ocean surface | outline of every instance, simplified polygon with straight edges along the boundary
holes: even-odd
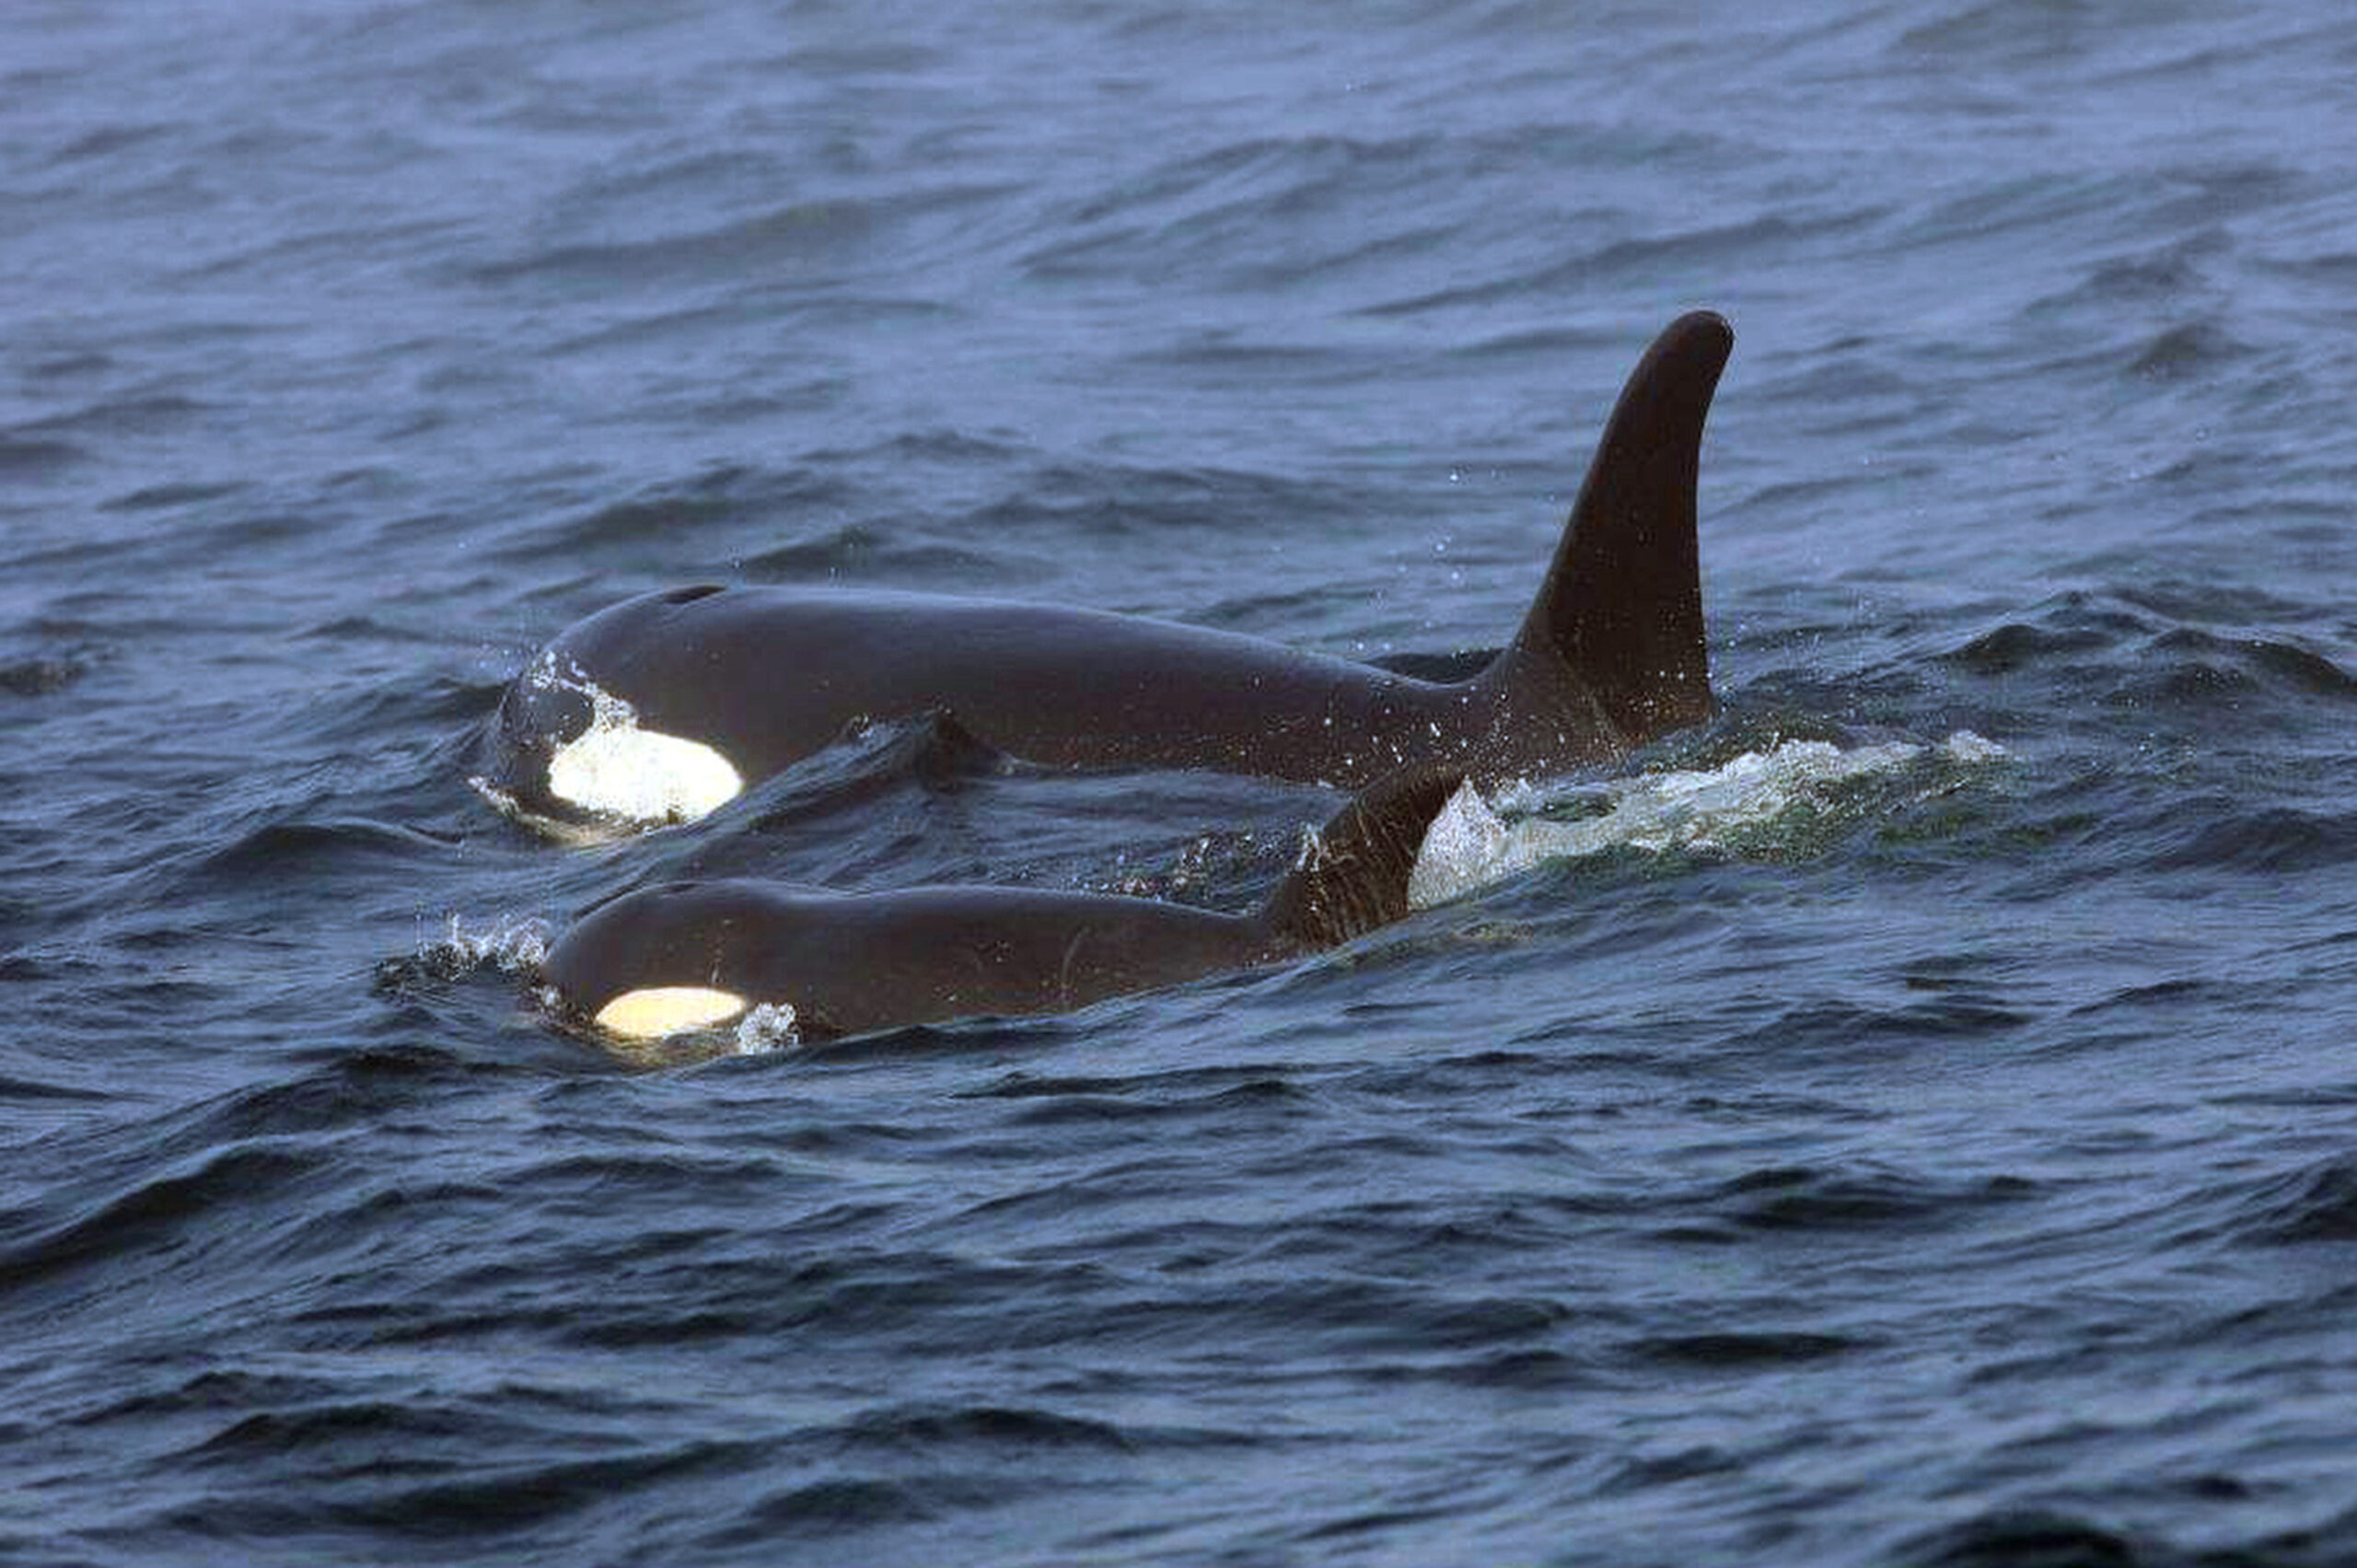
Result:
[[[1927,1568],[2357,1564],[2357,12],[2288,0],[1809,0],[1771,7],[1394,0],[1332,7],[1013,0],[1002,4],[8,0],[0,20],[0,1552],[6,1564],[1720,1564]],[[1701,306],[1738,332],[1702,455],[1701,553],[1721,717],[1595,774],[1530,782],[1484,830],[1521,846],[1399,924],[1315,959],[1039,1018],[648,1063],[557,1028],[535,996],[534,954],[587,904],[655,878],[726,870],[862,889],[947,880],[1134,891],[1233,910],[1262,900],[1335,796],[1231,777],[943,767],[918,735],[871,730],[691,825],[594,846],[543,840],[471,790],[483,721],[542,640],[625,594],[698,580],[974,591],[1154,614],[1374,660],[1494,647],[1522,615],[1620,380],[1664,322]]]

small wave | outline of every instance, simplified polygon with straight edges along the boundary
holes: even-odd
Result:
[[[2188,1230],[2187,1239],[2205,1239],[2222,1230],[2232,1239],[2245,1244],[2287,1246],[2323,1242],[2344,1243],[2357,1239],[2357,1160],[2339,1156],[2309,1167],[2215,1190],[2212,1195],[2228,1205],[2223,1225],[2200,1225]]]
[[[56,656],[33,656],[15,659],[0,659],[0,692],[21,697],[35,697],[52,694],[75,682],[87,671],[87,664],[75,658]]]
[[[1002,551],[988,552],[905,540],[880,527],[851,522],[741,559],[737,564],[750,580],[793,582],[850,578],[910,584],[928,582],[957,585],[970,591],[976,582],[1015,584],[1037,580],[1049,568],[1048,559],[1036,555],[1019,558]]]
[[[2036,621],[2008,621],[1979,634],[1945,656],[1974,675],[2004,676],[2038,664],[2063,664],[2075,668],[2084,666],[2090,655],[2107,652],[2155,630],[2154,621],[2130,610],[2096,601],[2090,595],[2073,594],[2042,608]]]
[[[1777,1166],[1752,1171],[1693,1196],[1687,1205],[1694,1214],[1708,1216],[1713,1228],[1700,1231],[1689,1221],[1686,1239],[1726,1239],[1729,1232],[1716,1228],[1721,1223],[1743,1232],[1899,1232],[1920,1237],[1939,1226],[1967,1223],[1994,1206],[2016,1204],[2037,1195],[2038,1185],[2024,1177],[2006,1175],[1959,1179],[1877,1165],[1850,1167]]]
[[[2344,701],[2357,695],[2357,676],[2309,642],[2307,634],[2277,628],[2313,616],[2312,609],[2262,594],[2203,585],[2164,584],[2115,594],[2068,593],[2036,608],[2029,615],[1988,628],[1941,656],[1945,661],[1978,678],[2035,676],[2069,682],[2073,691],[2114,709],[2182,717],[2210,726],[2223,724],[2270,728],[2316,716],[2316,698]]]
[[[207,872],[227,880],[283,880],[296,865],[325,866],[367,861],[383,856],[404,857],[418,850],[436,851],[446,847],[444,842],[415,827],[359,818],[272,822],[248,831],[203,859]]]
[[[1430,828],[1409,884],[1411,908],[1426,908],[1525,871],[1547,860],[1585,856],[1620,847],[1655,853],[1674,848],[1717,850],[1754,840],[1796,812],[1818,812],[1850,781],[1891,773],[1924,761],[1972,767],[2007,757],[2005,749],[1968,731],[1957,731],[1936,748],[1912,742],[1881,743],[1847,750],[1824,741],[1787,740],[1765,751],[1747,751],[1715,770],[1638,775],[1605,785],[1606,809],[1585,819],[1567,822],[1535,817],[1509,822],[1503,814],[1550,804],[1541,794],[1520,785],[1502,792],[1494,810],[1469,784],[1459,791]]]
[[[17,427],[18,432],[32,432],[39,437],[63,435],[96,435],[113,438],[169,435],[181,431],[213,411],[212,406],[192,398],[170,393],[151,393],[101,399],[79,408]],[[64,451],[74,456],[83,455],[68,445]]]
[[[696,1545],[714,1551],[771,1551],[780,1539],[795,1539],[875,1529],[889,1524],[929,1523],[970,1510],[981,1510],[1003,1504],[1015,1489],[1002,1480],[934,1476],[913,1479],[865,1475],[842,1475],[788,1484],[761,1497],[741,1510],[737,1517],[699,1538]]]
[[[271,1144],[245,1144],[204,1154],[106,1195],[93,1206],[26,1240],[12,1242],[0,1257],[13,1285],[19,1286],[82,1264],[127,1257],[152,1258],[167,1247],[217,1233],[228,1217],[267,1211],[324,1168],[325,1159],[318,1151]]]
[[[809,468],[767,470],[737,465],[717,465],[685,481],[653,486],[547,527],[518,532],[501,552],[517,559],[538,559],[553,546],[585,553],[607,544],[635,544],[656,537],[670,541],[690,538],[702,529],[758,526],[772,517],[836,511],[853,500],[853,488],[841,478]]]
[[[305,1136],[376,1123],[380,1118],[446,1091],[467,1071],[456,1055],[440,1048],[405,1044],[392,1047],[334,1048],[323,1052],[321,1060],[301,1074],[243,1086],[200,1107],[174,1134],[174,1146],[192,1149]]]
[[[2043,1564],[2057,1568],[2085,1565],[2089,1568],[2132,1568],[2135,1564],[2176,1560],[2142,1550],[2128,1537],[2086,1521],[2047,1510],[2000,1510],[1928,1533],[1905,1545],[1896,1560],[1906,1568],[2009,1568]]]
[[[2321,815],[2285,807],[2250,807],[2235,803],[2218,803],[2216,819],[2200,821],[2151,858],[2151,865],[2165,871],[2212,869],[2262,874],[2274,877],[2347,864],[2357,857],[2357,818],[2341,814]]]
[[[1627,1353],[1656,1362],[1713,1369],[1784,1365],[1827,1359],[1874,1346],[1875,1342],[1840,1335],[1804,1331],[1718,1331],[1640,1338],[1625,1346]]]
[[[2187,667],[2209,671],[2223,668],[2238,683],[2276,682],[2309,695],[2345,698],[2357,697],[2357,679],[2329,658],[2300,645],[2282,639],[2215,633],[2194,627],[2180,627],[2154,638],[2151,645],[2154,651],[2182,661]]]
[[[29,478],[46,471],[64,468],[87,459],[89,455],[84,448],[64,441],[37,438],[20,438],[0,434],[0,473]]]
[[[30,1103],[42,1101],[101,1105],[110,1104],[116,1098],[112,1092],[22,1076],[12,1073],[0,1073],[0,1102],[21,1108]],[[0,981],[16,978],[0,970]]]
[[[749,212],[732,207],[726,218],[691,218],[689,226],[645,236],[588,234],[568,242],[540,245],[465,269],[461,275],[487,287],[548,280],[617,287],[715,280],[729,285],[749,276],[851,276],[863,258],[878,248],[906,250],[925,223],[953,220],[1005,196],[1006,189],[994,184],[946,183],[875,197],[818,196]]]
[[[2223,366],[2248,356],[2255,351],[2224,330],[2208,322],[2193,322],[2168,328],[2147,342],[2128,368],[2131,376],[2152,380],[2181,381],[2218,374]]]
[[[239,494],[252,487],[245,481],[179,482],[141,487],[116,495],[99,503],[99,510],[110,512],[136,512],[167,510],[189,507]]]
[[[1550,296],[1605,277],[1655,275],[1725,263],[1730,257],[1785,254],[1818,242],[1839,242],[1867,229],[1888,215],[1888,208],[1875,204],[1856,204],[1792,215],[1771,214],[1723,224],[1673,227],[1649,235],[1616,238],[1568,258],[1549,257],[1485,277],[1409,293],[1363,308],[1366,316],[1408,317],[1447,309],[1495,306],[1537,296]]]
[[[896,1450],[935,1449],[953,1444],[988,1449],[1020,1448],[1096,1448],[1126,1453],[1139,1446],[1125,1429],[1101,1421],[1041,1409],[994,1405],[888,1408],[863,1412],[834,1434],[842,1446]]]

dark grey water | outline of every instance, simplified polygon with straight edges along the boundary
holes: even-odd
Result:
[[[1840,0],[1714,16],[1672,6],[994,6],[15,2],[0,12],[0,1558],[34,1564],[247,1562],[2047,1564],[2357,1562],[2357,21],[2312,5]],[[467,788],[475,730],[538,640],[626,592],[695,579],[986,590],[1163,614],[1368,657],[1492,644],[1519,617],[1613,389],[1654,329],[1701,304],[1739,331],[1704,455],[1703,558],[1724,719],[1636,761],[1643,772],[1707,772],[1777,742],[1997,741],[2000,762],[1898,769],[1812,794],[1716,842],[1554,859],[1325,959],[1014,1026],[985,1022],[663,1072],[628,1068],[548,1027],[511,962],[524,930],[656,876],[728,868],[865,888],[946,878],[1151,889],[1233,909],[1261,896],[1327,796],[1189,775],[944,777],[892,735],[821,758],[692,828],[584,851],[503,822]]]

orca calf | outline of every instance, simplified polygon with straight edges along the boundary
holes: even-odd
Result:
[[[1353,801],[1319,832],[1307,836],[1301,860],[1260,912],[1235,915],[1125,895],[980,886],[929,887],[854,895],[744,879],[661,884],[622,895],[589,912],[555,944],[541,968],[565,1015],[630,1041],[650,1040],[737,1021],[757,1007],[789,1008],[795,1037],[807,1041],[973,1016],[1025,1016],[1074,1010],[1111,996],[1174,984],[1203,975],[1269,964],[1342,943],[1408,912],[1408,882],[1427,829],[1463,779],[1460,772],[1425,772],[1389,781]]]
[[[803,587],[684,587],[631,598],[563,632],[511,686],[492,723],[486,787],[545,820],[634,827],[692,819],[835,740],[855,724],[938,715],[1000,753],[1051,767],[1203,768],[1356,790],[1409,766],[1458,764],[1486,783],[1602,762],[1712,713],[1698,566],[1695,498],[1701,435],[1734,334],[1720,316],[1696,311],[1664,329],[1630,377],[1609,418],[1540,590],[1513,642],[1471,679],[1438,683],[1221,631],[1073,608],[911,593]]]

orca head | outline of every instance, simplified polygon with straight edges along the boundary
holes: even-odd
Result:
[[[553,651],[544,651],[505,692],[491,729],[492,763],[477,787],[521,819],[561,835],[607,829],[631,830],[697,820],[743,793],[742,773],[719,749],[702,741],[646,727],[631,703],[596,685],[578,670],[561,668]]]

